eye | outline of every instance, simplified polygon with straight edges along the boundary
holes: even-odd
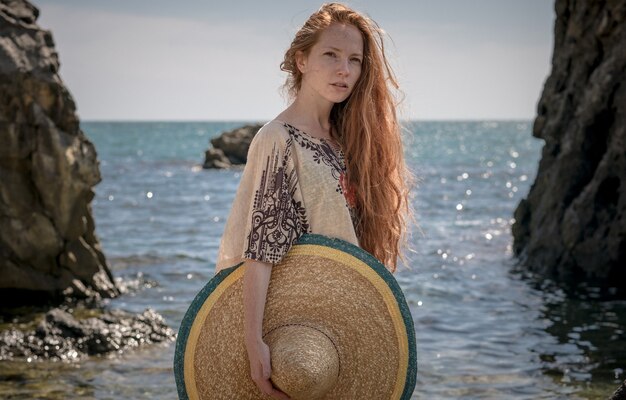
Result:
[[[330,55],[334,57],[335,55],[335,53],[333,52],[326,52],[325,55]]]
[[[352,58],[352,61],[357,61],[355,62],[361,63],[361,59],[357,58]]]

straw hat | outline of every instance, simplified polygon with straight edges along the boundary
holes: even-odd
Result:
[[[417,373],[415,333],[411,315],[401,290],[394,278],[382,264],[366,251],[345,241],[314,234],[304,234],[291,248],[281,263],[273,266],[266,302],[263,325],[264,341],[270,346],[273,384],[296,400],[335,399],[409,399],[415,386]],[[241,263],[216,274],[196,296],[183,319],[177,338],[174,366],[179,399],[270,399],[258,390],[251,378],[244,337],[242,290],[245,265]]]

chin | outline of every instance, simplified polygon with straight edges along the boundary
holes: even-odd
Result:
[[[330,101],[334,103],[341,103],[348,99],[351,96],[349,95],[346,96],[338,97],[333,96],[329,98]]]

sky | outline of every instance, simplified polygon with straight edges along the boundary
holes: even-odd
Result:
[[[40,11],[39,26],[52,32],[61,64],[60,75],[76,101],[80,120],[169,121],[261,121],[272,119],[290,104],[279,91],[287,76],[278,66],[298,29],[324,2],[299,0],[246,1],[84,0],[31,0]],[[550,0],[355,0],[342,2],[370,16],[386,33],[385,50],[405,97],[398,111],[401,120],[482,120],[533,119],[545,80],[550,72],[553,42],[554,6]]]

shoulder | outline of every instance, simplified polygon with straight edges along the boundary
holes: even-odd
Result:
[[[289,134],[285,126],[279,121],[275,120],[271,120],[261,127],[252,140],[251,147],[264,146],[262,147],[278,145],[282,148],[286,147],[289,138]]]

